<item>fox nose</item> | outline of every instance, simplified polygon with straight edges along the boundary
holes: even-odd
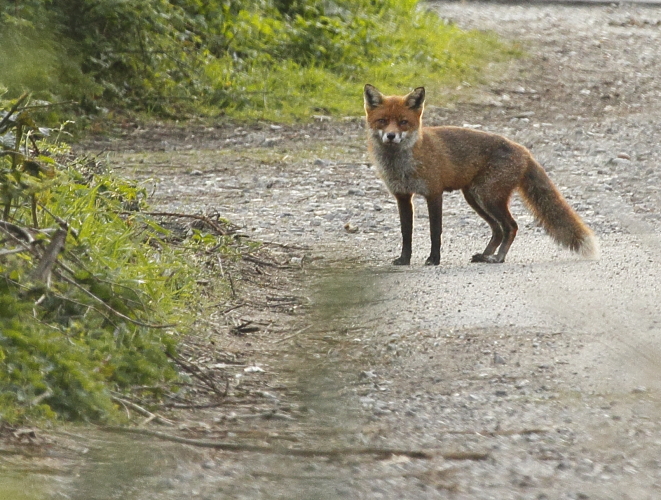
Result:
[[[390,142],[394,141],[396,137],[396,133],[390,132],[386,134],[386,137],[389,142]]]

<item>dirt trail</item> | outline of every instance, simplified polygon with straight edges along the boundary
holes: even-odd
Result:
[[[280,255],[306,271],[303,279],[312,292],[311,314],[294,316],[283,331],[260,332],[239,340],[219,331],[216,341],[251,353],[245,363],[259,365],[272,375],[259,396],[283,418],[240,420],[222,408],[192,414],[202,435],[318,449],[379,447],[434,450],[434,457],[423,460],[396,454],[384,460],[352,454],[333,459],[187,450],[184,456],[167,448],[137,482],[126,477],[123,493],[139,490],[143,499],[197,498],[542,499],[661,499],[661,236],[660,110],[661,106],[661,9],[641,6],[516,5],[431,2],[441,16],[466,28],[493,30],[506,39],[519,40],[529,56],[493,70],[491,83],[456,91],[449,106],[427,106],[426,123],[470,126],[501,133],[529,147],[567,198],[600,238],[603,257],[597,262],[583,261],[553,245],[516,198],[512,210],[521,230],[503,265],[469,264],[470,256],[487,244],[488,228],[455,192],[444,200],[444,238],[440,267],[423,267],[428,250],[428,229],[423,200],[419,200],[412,267],[403,269],[387,264],[400,250],[396,206],[368,163],[361,118],[325,121],[299,129],[267,125],[246,128],[206,127],[134,129],[117,142],[91,144],[91,149],[109,147],[120,171],[153,183],[158,202],[172,211],[219,210],[256,238],[302,247]],[[93,498],[100,481],[90,480],[70,498]],[[263,376],[240,368],[230,376],[251,381]],[[226,315],[239,321],[245,313],[239,309]]]

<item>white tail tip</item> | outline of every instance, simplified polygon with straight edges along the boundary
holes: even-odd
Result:
[[[578,251],[583,258],[591,260],[598,260],[600,257],[600,246],[598,240],[594,234],[590,233],[591,234],[586,235],[582,241]]]

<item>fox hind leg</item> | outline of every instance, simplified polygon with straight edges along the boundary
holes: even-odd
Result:
[[[463,189],[462,191],[465,198],[468,203],[480,217],[482,217],[489,225],[492,231],[492,235],[488,244],[483,253],[479,253],[474,255],[471,260],[473,262],[488,262],[488,259],[493,256],[496,250],[501,244],[504,238],[504,232],[498,221],[482,208],[475,197],[469,189]]]
[[[485,211],[497,221],[503,233],[503,238],[496,255],[483,255],[484,259],[482,262],[493,263],[503,263],[510,247],[514,240],[518,231],[518,225],[511,215],[509,208],[509,197],[508,197],[485,205]]]

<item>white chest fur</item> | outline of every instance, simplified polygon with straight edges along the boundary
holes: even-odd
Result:
[[[426,182],[417,175],[417,162],[413,156],[412,148],[400,147],[396,145],[384,145],[374,141],[372,145],[373,158],[379,174],[385,183],[390,192],[394,194],[414,193],[425,196],[428,194],[428,187]]]

